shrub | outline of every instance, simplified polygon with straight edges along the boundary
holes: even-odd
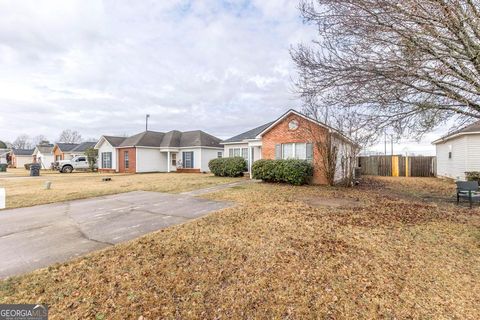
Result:
[[[242,176],[247,169],[247,163],[245,159],[241,157],[231,157],[227,158],[218,158],[210,160],[209,164],[209,168],[212,173],[216,176],[227,177],[235,177]]]
[[[313,174],[313,166],[310,162],[303,160],[290,159],[288,160],[267,160],[262,160],[255,161],[252,167],[252,177],[255,179],[260,179],[267,182],[282,182],[297,185],[302,185],[308,183]]]
[[[480,171],[471,171],[469,172],[465,172],[465,174],[467,181],[476,181],[480,182]]]

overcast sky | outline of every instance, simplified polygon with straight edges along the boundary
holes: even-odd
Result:
[[[212,0],[190,1],[185,0],[139,1],[62,0],[54,1],[0,1],[0,140],[12,141],[17,136],[24,133],[32,136],[43,134],[53,142],[64,128],[80,131],[84,137],[98,137],[103,134],[116,135],[133,134],[144,130],[145,113],[151,114],[150,129],[159,131],[200,129],[224,139],[274,119],[290,108],[299,108],[300,102],[293,91],[292,80],[297,75],[289,54],[290,46],[300,42],[308,42],[314,37],[315,27],[303,25],[294,0]],[[431,148],[429,136],[421,145],[408,142],[408,148],[412,151]],[[398,145],[394,152],[403,152],[404,146]]]

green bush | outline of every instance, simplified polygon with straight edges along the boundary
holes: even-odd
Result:
[[[255,161],[252,167],[252,177],[255,179],[260,179],[267,182],[282,182],[297,185],[302,185],[308,183],[313,174],[313,166],[310,162],[303,160],[290,159],[288,160],[269,160],[266,159]]]
[[[209,161],[209,168],[212,173],[216,176],[227,177],[235,177],[242,176],[245,171],[247,171],[247,162],[244,158],[240,157],[230,157],[228,158],[219,158],[213,159]]]
[[[480,182],[480,172],[478,171],[472,171],[468,172],[465,172],[465,174],[467,181],[476,181]]]

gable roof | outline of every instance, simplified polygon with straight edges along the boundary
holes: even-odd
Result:
[[[221,139],[220,139],[200,130],[182,132],[177,130],[173,130],[166,133],[151,131],[146,131],[127,138],[123,142],[118,145],[118,147],[142,147],[165,148],[198,147],[210,147],[223,148],[220,144]]]
[[[266,133],[286,117],[291,114],[294,114],[325,128],[330,132],[337,135],[342,139],[351,144],[358,146],[355,142],[338,130],[323,123],[319,121],[309,117],[295,110],[290,109],[274,121],[271,122],[241,134],[231,138],[223,141],[222,144],[226,144],[230,143],[239,142],[252,139],[260,139],[262,135]]]
[[[441,143],[459,136],[467,134],[476,134],[476,133],[480,134],[480,120],[471,124],[459,129],[449,133],[446,135],[432,142],[432,144],[436,144]]]
[[[32,156],[34,151],[34,149],[12,149],[11,153],[17,156]]]
[[[273,122],[270,122],[250,130],[230,138],[226,140],[222,141],[222,144],[232,143],[241,142],[247,140],[256,139],[257,136],[263,131],[274,123],[276,121],[271,121]]]
[[[52,154],[53,152],[54,145],[52,144],[40,144],[42,145],[37,145],[34,151],[35,154],[35,150],[43,154]]]
[[[72,150],[80,144],[74,143],[56,143],[55,146],[59,148],[61,152],[68,152]]]
[[[73,150],[72,148],[71,152],[85,152],[87,149],[92,148],[95,146],[96,142],[84,142],[77,145]]]
[[[126,138],[127,137],[110,136],[103,136],[103,138],[109,142],[113,147],[115,147],[121,144]]]

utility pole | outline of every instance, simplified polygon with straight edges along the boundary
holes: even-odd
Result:
[[[384,152],[385,157],[387,154],[387,135],[385,130],[384,135],[384,146],[385,144]]]
[[[393,150],[394,144],[393,139],[393,135],[391,135],[391,154],[393,157],[394,151]]]
[[[150,116],[149,114],[146,114],[146,131],[148,131],[148,120]]]

